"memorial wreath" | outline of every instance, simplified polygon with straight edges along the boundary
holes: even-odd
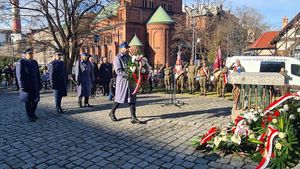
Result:
[[[251,156],[252,160],[259,162],[257,169],[262,169],[268,167],[276,169],[279,168],[293,167],[297,165],[300,155],[300,148],[298,140],[300,135],[300,91],[292,94],[286,94],[265,108],[257,108],[257,110],[251,109],[238,116],[234,121],[228,124],[227,128],[222,129],[214,127],[209,130],[206,134],[199,138],[194,138],[192,141],[192,145],[198,148],[209,148],[213,151],[220,150],[226,152],[245,152]]]

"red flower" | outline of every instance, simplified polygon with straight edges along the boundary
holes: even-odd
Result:
[[[272,118],[273,120],[272,116],[269,115],[267,118],[268,123],[269,122],[272,122]]]
[[[243,120],[244,118],[240,116],[237,116],[236,120],[235,118],[235,124],[237,125],[239,121]]]
[[[264,120],[262,120],[262,128],[266,128],[266,126]]]
[[[272,158],[274,158],[276,156],[274,152],[272,152],[271,157]]]
[[[276,117],[280,116],[280,112],[277,110],[276,110],[273,115]]]

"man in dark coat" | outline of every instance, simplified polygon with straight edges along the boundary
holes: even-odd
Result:
[[[63,55],[63,53],[59,51],[57,51],[53,53],[54,60],[48,65],[50,83],[51,87],[52,87],[54,96],[56,109],[58,113],[63,113],[63,111],[61,107],[61,103],[62,97],[67,96],[67,77],[66,68],[63,61],[62,62],[61,58]]]
[[[27,116],[28,116],[30,122],[35,122],[38,118],[35,114],[36,109],[38,103],[40,99],[40,93],[41,87],[40,72],[39,70],[37,61],[33,60],[33,52],[31,48],[29,48],[24,52],[25,56],[26,57],[21,59],[17,62],[16,69],[16,74],[18,81],[20,89],[20,98],[22,102],[25,102]]]
[[[132,94],[134,90],[134,85],[130,83],[129,84],[128,76],[129,76],[125,70],[125,69],[131,58],[128,54],[129,54],[129,48],[130,48],[126,41],[119,45],[120,51],[120,53],[115,57],[114,64],[114,71],[115,69],[117,75],[116,80],[116,86],[115,97],[112,109],[109,115],[112,121],[118,121],[118,120],[115,116],[115,112],[119,105],[125,103],[129,103],[129,106],[131,114],[131,123],[134,124],[138,123],[139,124],[143,124],[146,122],[139,121],[136,116],[136,104],[135,106],[136,100],[136,95]]]
[[[107,58],[103,58],[103,62],[100,67],[100,76],[102,80],[103,84],[104,91],[104,95],[107,96],[109,95],[109,84],[112,77],[112,67],[113,67],[111,63],[108,62]]]
[[[97,89],[98,78],[99,72],[98,74],[99,69],[98,71],[98,65],[94,62],[94,58],[93,57],[89,57],[89,61],[91,62],[92,66],[93,73],[94,77],[94,80],[92,84],[91,95],[93,97],[95,97]]]
[[[82,103],[82,99],[84,96],[84,107],[91,107],[91,105],[89,103],[89,98],[91,94],[91,90],[94,79],[94,75],[92,65],[90,61],[88,61],[88,56],[90,55],[86,53],[82,53],[81,55],[81,59],[77,61],[76,65],[75,66],[75,78],[77,82],[77,93],[79,98],[78,99],[78,103],[80,107],[83,107]]]

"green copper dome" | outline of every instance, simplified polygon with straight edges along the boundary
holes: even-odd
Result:
[[[136,34],[135,35],[132,39],[129,44],[129,46],[143,46],[143,44],[139,39]]]
[[[174,23],[174,22],[164,9],[160,6],[152,16],[148,22],[147,24],[157,24],[161,23],[166,24],[170,24]]]

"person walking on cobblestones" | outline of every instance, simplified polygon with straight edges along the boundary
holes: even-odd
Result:
[[[130,48],[127,42],[124,42],[120,44],[119,49],[120,47],[120,52],[115,58],[113,65],[117,75],[116,80],[116,86],[115,97],[113,105],[110,114],[109,112],[109,117],[110,117],[112,121],[118,121],[118,120],[115,115],[115,112],[120,104],[127,103],[129,104],[129,108],[131,113],[131,123],[134,124],[142,124],[146,123],[137,119],[136,114],[136,94],[131,94],[134,90],[134,86],[133,85],[129,83],[127,71],[126,73],[125,69],[131,58],[130,59],[129,52],[129,48]]]
[[[61,103],[62,97],[67,96],[67,76],[66,69],[64,63],[61,59],[61,58],[63,55],[63,53],[59,51],[56,51],[53,56],[54,58],[55,59],[51,62],[50,63],[48,67],[49,73],[50,84],[52,87],[55,100],[55,104],[57,112],[59,113],[63,113],[63,111],[61,107]]]
[[[88,56],[90,56],[86,53],[82,53],[81,56],[81,60],[78,60],[75,66],[75,78],[77,82],[77,87],[78,101],[79,107],[83,107],[82,103],[82,99],[84,96],[84,107],[91,107],[91,105],[89,103],[89,98],[91,94],[92,85],[94,80],[93,70],[92,65],[90,61],[88,61]]]
[[[39,70],[37,61],[33,60],[33,52],[31,48],[29,48],[24,52],[25,56],[26,57],[21,59],[17,62],[16,69],[16,74],[18,81],[20,89],[20,100],[25,103],[26,111],[28,117],[30,122],[35,122],[38,118],[35,113],[36,111],[37,106],[40,99],[41,82],[40,77],[40,72]]]

